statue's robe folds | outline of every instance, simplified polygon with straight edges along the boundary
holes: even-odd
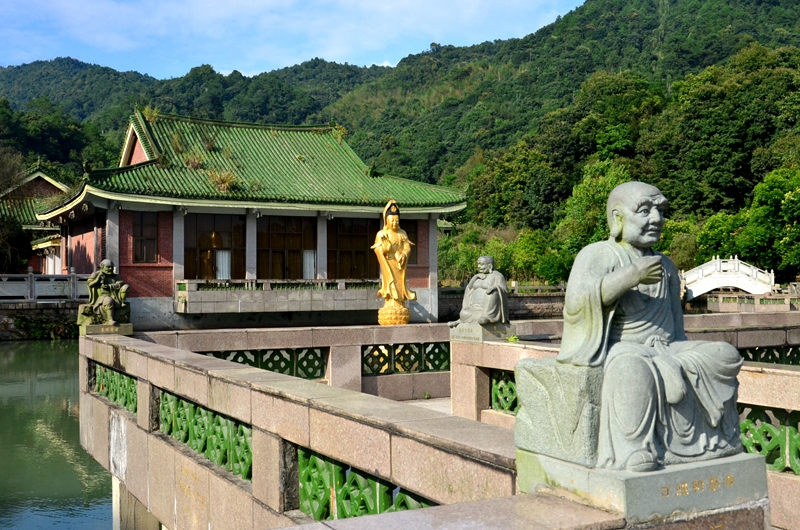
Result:
[[[601,283],[609,273],[631,264],[637,259],[616,242],[610,240],[589,245],[578,254],[570,276],[565,303],[563,341],[557,361],[580,366],[602,366],[604,370],[597,467],[624,469],[631,454],[644,450],[656,455],[660,463],[667,464],[709,459],[742,452],[736,404],[738,383],[736,377],[743,362],[734,346],[722,342],[687,341],[684,330],[678,270],[667,257],[662,260],[664,275],[659,283],[648,285],[641,284],[623,294],[616,302],[604,306],[601,299]]]
[[[120,298],[120,291],[123,290],[127,291],[127,285],[122,284],[120,276],[116,274],[98,279],[102,272],[98,270],[92,273],[89,278],[87,284],[94,284],[89,287],[89,303],[97,313],[101,307],[120,307],[125,304]]]
[[[378,293],[378,297],[395,301],[402,305],[407,300],[416,300],[416,293],[409,288],[406,273],[407,267],[400,267],[400,255],[404,256],[406,263],[411,250],[411,243],[405,231],[401,229],[395,231],[385,228],[376,234],[375,244],[371,247],[377,256],[381,272],[381,286]]]
[[[489,273],[477,273],[470,281],[465,291],[462,307],[459,316],[459,321],[466,323],[478,323],[483,324],[494,323],[509,324],[507,313],[508,299],[508,290],[506,280],[500,272],[494,270]]]

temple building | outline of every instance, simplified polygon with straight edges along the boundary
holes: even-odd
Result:
[[[49,197],[57,196],[68,191],[68,186],[52,178],[35,166],[27,172],[27,174],[5,190],[0,190],[0,216],[13,218],[18,221],[24,230],[31,234],[32,240],[33,254],[27,265],[37,273],[54,274],[61,274],[62,268],[60,248],[60,237],[59,228],[50,222],[37,220],[36,211],[36,206]]]
[[[92,272],[103,258],[110,258],[129,285],[134,327],[204,327],[204,322],[262,325],[295,323],[372,321],[383,300],[377,298],[379,268],[372,247],[386,202],[394,198],[401,210],[401,225],[414,244],[407,271],[410,287],[418,293],[412,307],[412,322],[437,321],[437,220],[440,214],[462,210],[466,201],[461,191],[378,174],[360,160],[344,140],[345,130],[337,126],[279,126],[223,122],[160,114],[144,116],[138,109],[131,118],[118,167],[88,172],[82,185],[58,205],[40,211],[37,219],[61,226],[62,271],[73,267],[78,274]]]

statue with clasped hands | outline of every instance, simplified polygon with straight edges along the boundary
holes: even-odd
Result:
[[[586,246],[577,256],[570,274],[565,300],[563,338],[553,373],[565,375],[571,366],[585,370],[601,369],[601,395],[588,401],[599,404],[599,421],[590,420],[588,425],[599,425],[596,442],[596,467],[641,472],[651,471],[663,465],[706,460],[742,452],[737,407],[737,375],[743,362],[737,349],[728,343],[686,340],[678,271],[670,259],[652,248],[661,237],[667,200],[657,188],[641,182],[629,182],[616,187],[609,196],[606,209],[611,238]],[[520,377],[547,383],[534,359],[525,359],[517,365],[518,393]],[[523,420],[517,419],[517,440],[524,440],[527,433],[520,431],[521,425],[538,414],[537,404],[521,396]],[[556,424],[567,421],[563,413],[552,421]]]

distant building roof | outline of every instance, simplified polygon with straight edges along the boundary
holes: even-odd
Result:
[[[0,216],[6,216],[16,219],[25,229],[34,230],[55,230],[59,228],[50,226],[42,227],[36,216],[36,209],[42,203],[42,199],[68,191],[68,186],[53,179],[44,173],[36,166],[11,186],[0,192]]]
[[[343,129],[333,126],[280,126],[223,122],[159,114],[149,122],[137,110],[132,117],[120,167],[93,171],[85,177],[84,189],[78,190],[73,198],[80,201],[87,192],[111,199],[186,204],[198,204],[289,207],[300,205],[315,209],[340,209],[379,212],[389,199],[394,199],[402,208],[430,212],[458,211],[466,207],[463,191],[378,174],[362,162],[342,138]],[[54,215],[57,207],[39,218]]]
[[[31,246],[33,250],[37,250],[52,247],[60,246],[61,234],[51,234],[31,241]]]

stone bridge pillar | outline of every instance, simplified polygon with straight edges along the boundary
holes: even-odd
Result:
[[[120,481],[117,477],[112,475],[112,530],[160,530],[161,527],[159,522],[133,495],[129,493],[124,483]]]

